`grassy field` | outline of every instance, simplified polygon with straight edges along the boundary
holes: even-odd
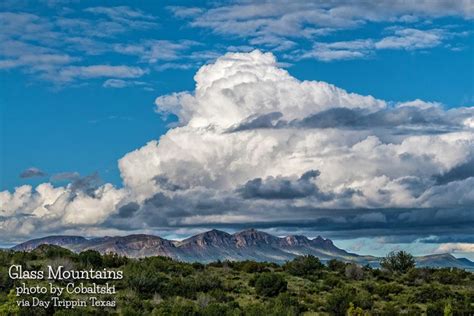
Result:
[[[178,262],[162,257],[153,257],[137,260],[128,259],[114,255],[101,255],[93,250],[76,254],[56,246],[42,246],[31,252],[0,251],[0,315],[220,315],[448,315],[474,315],[474,274],[463,270],[445,269],[415,268],[409,259],[393,255],[386,260],[383,269],[374,269],[336,261],[323,265],[317,258],[309,256],[300,257],[281,266],[272,263],[242,262],[217,262],[205,265],[197,263],[193,264]],[[55,285],[64,287],[73,282],[77,285],[82,282],[85,287],[93,284],[115,286],[115,294],[77,294],[63,293],[60,298],[69,301],[88,301],[87,307],[67,308],[51,304],[47,307],[20,307],[16,302],[23,299],[32,303],[32,295],[16,296],[16,289],[24,283],[26,287]],[[45,278],[38,280],[12,279],[9,275],[9,266],[20,265],[24,271],[42,271],[47,277],[48,267],[56,268],[62,266],[66,270],[123,271],[123,279],[57,280],[53,282]],[[116,306],[91,306],[90,296],[96,297],[98,301],[115,302]],[[48,302],[55,295],[48,293],[36,295],[41,301]]]

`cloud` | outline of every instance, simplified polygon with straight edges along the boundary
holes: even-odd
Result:
[[[319,171],[311,170],[304,173],[300,178],[296,179],[277,177],[276,178],[270,177],[263,180],[260,178],[253,179],[247,182],[245,185],[238,189],[242,196],[247,199],[255,198],[270,199],[291,199],[307,197],[309,196],[318,194],[319,190],[315,184],[311,180],[319,175]]]
[[[188,40],[173,41],[165,40],[147,40],[138,44],[127,45],[119,44],[114,46],[114,50],[122,54],[126,54],[139,56],[141,60],[150,63],[155,63],[159,61],[171,61],[181,59],[186,56],[183,53],[193,47],[201,45],[197,42]]]
[[[299,1],[286,2],[250,1],[225,4],[218,4],[209,8],[182,7],[176,6],[168,8],[178,18],[188,19],[191,26],[209,29],[218,34],[249,38],[249,43],[284,50],[291,49],[295,43],[290,39],[299,38],[312,39],[312,38],[363,26],[369,22],[378,23],[384,22],[395,23],[414,23],[421,18],[432,19],[449,16],[460,17],[466,19],[472,19],[474,15],[472,4],[467,0],[454,3],[448,0],[442,0],[433,2],[381,1],[376,4],[343,0],[338,0],[330,3]],[[386,39],[379,45],[392,48],[429,47],[436,46],[439,40],[436,35],[407,30],[401,31],[394,37]],[[324,60],[359,58],[360,51],[338,49],[340,50],[320,50],[315,52]],[[420,40],[414,44],[415,39]],[[411,47],[408,43],[414,43]]]
[[[125,78],[138,78],[148,74],[149,70],[141,65],[137,66],[127,64],[166,62],[182,58],[182,53],[199,43],[187,40],[179,40],[175,41],[147,39],[137,43],[130,42],[118,36],[133,31],[143,31],[157,27],[156,17],[139,10],[123,6],[117,7],[99,7],[87,8],[83,11],[87,14],[79,15],[75,12],[59,13],[47,16],[21,12],[0,12],[0,27],[2,31],[0,38],[3,44],[0,49],[0,70],[9,70],[17,68],[24,73],[37,79],[52,82],[56,87],[92,79],[107,77],[112,80],[121,80]],[[123,64],[115,65],[108,64],[112,56],[121,55]],[[117,81],[109,81],[104,87],[116,87],[121,84]],[[142,84],[126,82],[127,86],[138,85]],[[130,56],[134,56],[134,60],[130,61]]]
[[[92,65],[88,66],[70,66],[62,68],[59,72],[59,78],[58,80],[66,82],[72,81],[78,79],[85,79],[106,77],[123,78],[137,78],[142,76],[148,73],[148,69],[143,69],[139,67],[133,67],[122,65]]]
[[[60,172],[62,173],[57,173],[52,175],[50,179],[50,181],[54,182],[65,181],[73,181],[78,179],[79,177],[80,179],[80,174],[77,172]]]
[[[382,39],[375,43],[375,49],[398,49],[413,50],[431,48],[437,46],[441,44],[444,37],[443,31],[437,29],[431,30],[421,30],[409,28],[404,29],[398,29],[394,31],[394,36],[389,36]]]
[[[112,79],[107,79],[103,84],[102,86],[106,88],[115,88],[119,89],[128,87],[141,86],[145,88],[150,88],[149,84],[143,81],[132,80]]]
[[[291,59],[305,59],[312,58],[327,62],[338,60],[345,60],[367,58],[371,57],[375,54],[377,50],[403,50],[412,51],[433,48],[439,46],[445,41],[461,34],[452,33],[439,29],[431,29],[425,30],[410,28],[388,28],[394,35],[376,39],[371,38],[365,39],[358,39],[349,41],[327,42],[315,42],[312,49],[295,56],[287,56]]]
[[[90,7],[84,10],[84,11],[96,14],[102,14],[107,16],[113,19],[121,20],[122,19],[135,18],[139,18],[147,20],[153,20],[156,18],[152,15],[146,14],[142,11],[125,6],[117,6],[115,7]]]
[[[20,178],[26,178],[41,177],[45,177],[47,174],[41,170],[35,167],[31,167],[25,170],[20,173]]]
[[[440,253],[451,253],[466,252],[470,252],[474,253],[474,243],[444,243],[446,244],[441,244],[435,251],[435,252]]]
[[[104,231],[126,231],[188,229],[199,227],[243,227],[254,226],[284,230],[301,229],[324,231],[326,235],[337,238],[386,236],[418,238],[469,233],[474,223],[474,182],[469,167],[474,159],[474,130],[466,122],[474,117],[474,108],[464,107],[445,109],[438,103],[419,100],[392,102],[350,92],[324,82],[299,80],[280,67],[274,55],[256,50],[248,53],[229,53],[218,58],[214,63],[202,66],[195,76],[196,90],[177,92],[156,98],[156,110],[161,113],[174,113],[180,122],[160,138],[126,154],[118,163],[123,183],[121,189],[100,181],[97,174],[75,180],[66,186],[54,187],[47,182],[36,187],[24,186],[0,193],[1,231],[12,238],[55,231],[80,231],[97,235]]]

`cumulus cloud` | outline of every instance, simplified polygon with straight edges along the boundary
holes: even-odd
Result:
[[[299,178],[294,180],[292,179],[278,177],[276,178],[270,177],[264,180],[258,178],[248,181],[245,185],[238,189],[244,198],[282,199],[290,199],[301,198],[313,195],[318,191],[317,187],[311,180],[320,175],[319,171],[311,170],[306,172]]]
[[[474,243],[444,243],[446,244],[441,244],[435,251],[439,253],[448,253],[467,252],[474,253]]]
[[[102,229],[138,230],[169,229],[179,227],[214,226],[304,227],[328,232],[327,236],[374,236],[386,234],[415,235],[448,234],[455,225],[458,233],[467,232],[474,222],[474,214],[470,208],[474,203],[474,179],[468,170],[474,159],[474,130],[465,122],[474,117],[474,108],[462,107],[445,110],[441,104],[421,100],[390,102],[350,92],[324,82],[300,81],[281,68],[273,55],[256,50],[248,53],[229,53],[200,69],[195,75],[196,89],[160,96],[156,99],[157,113],[172,113],[178,117],[180,123],[158,139],[123,156],[118,163],[123,181],[121,189],[102,183],[93,175],[57,188],[45,183],[34,189],[28,186],[19,187],[13,192],[3,191],[0,196],[3,224],[1,230],[15,235],[67,229],[80,225],[82,230],[97,233]]]

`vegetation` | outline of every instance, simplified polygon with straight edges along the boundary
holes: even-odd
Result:
[[[135,260],[111,254],[103,255],[91,250],[76,254],[56,246],[42,246],[31,252],[0,251],[0,315],[201,315],[272,315],[276,316],[299,315],[466,315],[474,313],[474,274],[463,270],[453,269],[416,268],[412,257],[404,252],[392,253],[382,260],[380,269],[332,260],[324,264],[317,258],[312,256],[297,257],[281,266],[271,263],[249,261],[237,262],[216,262],[208,264],[178,262],[164,257],[153,257]],[[45,270],[48,265],[77,270],[88,269],[103,270],[104,268],[123,271],[124,279],[114,281],[100,280],[94,282],[103,284],[107,282],[116,286],[117,295],[100,294],[101,299],[116,299],[117,307],[80,307],[69,309],[51,306],[45,309],[20,307],[15,303],[20,297],[15,296],[15,288],[23,283],[27,285],[47,285],[49,280],[13,280],[8,277],[8,267],[13,264],[20,264],[24,270]],[[80,294],[67,294],[67,299],[81,298]],[[49,300],[48,294],[40,294],[43,299]],[[83,282],[91,284],[91,280]]]
[[[409,270],[415,267],[415,260],[413,256],[408,253],[404,251],[397,252],[393,252],[389,253],[386,257],[382,259],[380,263],[381,267],[388,270],[392,272],[405,273]]]

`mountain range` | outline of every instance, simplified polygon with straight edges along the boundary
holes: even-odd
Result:
[[[135,258],[154,256],[166,256],[180,261],[205,263],[220,260],[229,260],[236,261],[245,260],[266,261],[280,263],[290,260],[300,255],[314,255],[324,262],[332,259],[374,266],[378,266],[380,258],[374,256],[362,255],[348,252],[335,246],[333,242],[320,236],[312,239],[302,235],[291,235],[284,237],[278,237],[271,234],[253,229],[249,229],[232,234],[214,229],[183,240],[170,240],[152,235],[139,234],[126,236],[93,238],[89,239],[79,236],[51,236],[30,240],[15,246],[11,249],[19,251],[31,251],[43,244],[56,245],[77,252],[88,250],[95,250],[101,253],[116,253],[120,255]],[[449,253],[416,257],[417,266],[444,267],[455,267],[474,271],[474,263],[464,258],[456,258]]]

